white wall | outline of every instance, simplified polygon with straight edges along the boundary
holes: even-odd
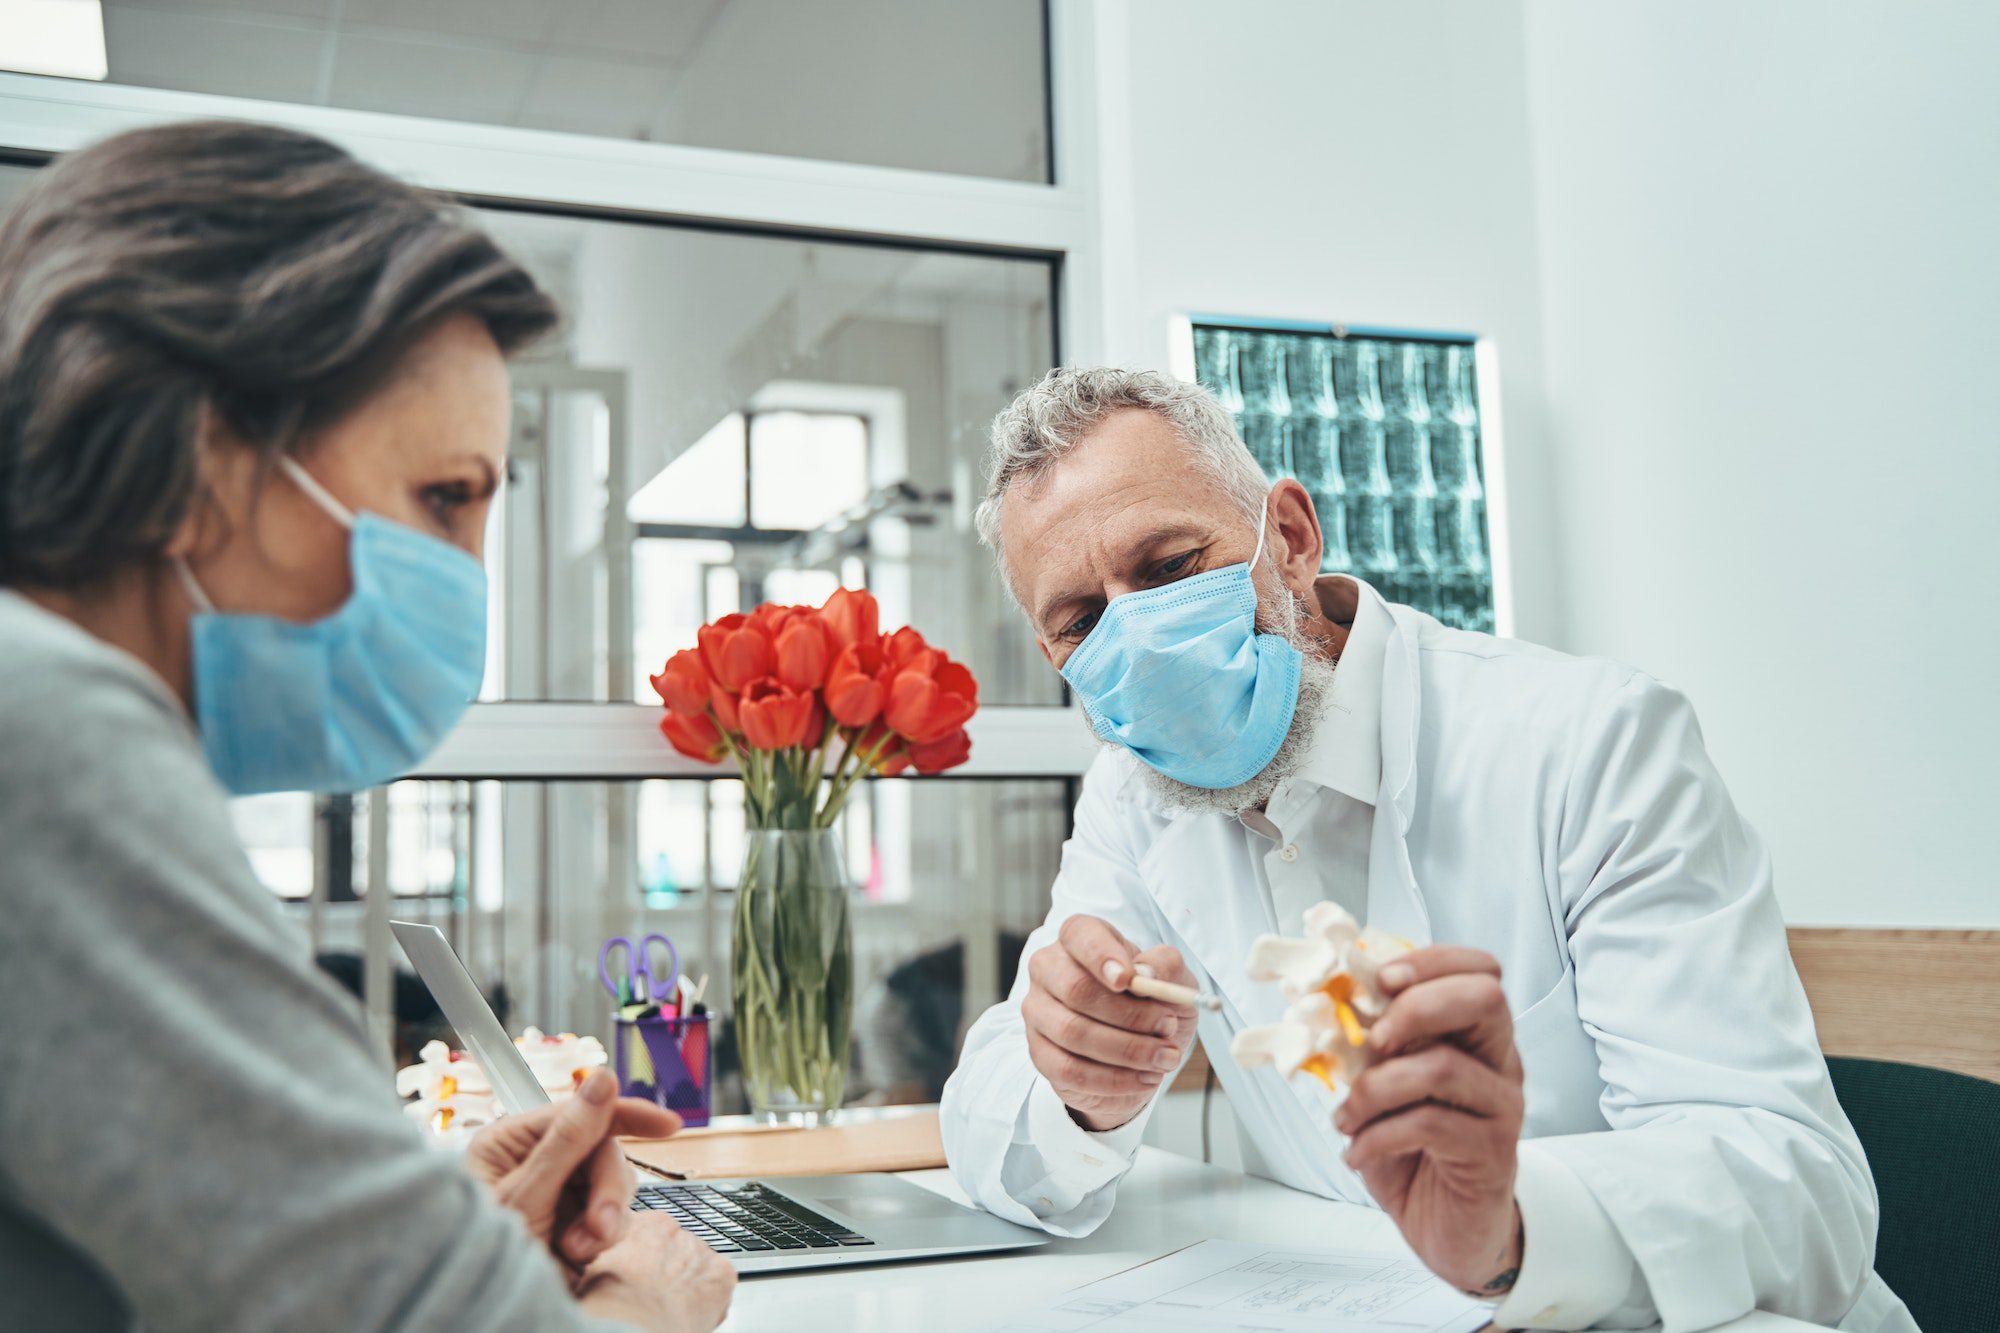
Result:
[[[1164,366],[1166,316],[1188,310],[1466,329],[1499,342],[1520,636],[1636,663],[1688,691],[1737,802],[1771,842],[1787,918],[1798,924],[2000,925],[2000,877],[1984,852],[1999,800],[2000,709],[1979,694],[2000,652],[1992,534],[2000,508],[1994,368],[2000,367],[2000,83],[1984,68],[2000,45],[2000,7],[1984,4],[1745,0],[1603,5],[1592,0],[1243,0],[1104,3],[1100,89],[1109,359]]]
[[[1467,331],[1493,337],[1500,349],[1520,633],[1547,641],[1561,630],[1540,397],[1541,355],[1521,15],[1517,4],[1451,0],[1414,5],[1368,0],[1124,0],[1098,4],[1104,47],[1101,79],[1108,360],[1166,367],[1168,315],[1189,310]]]
[[[1787,917],[1796,923],[2000,926],[2000,876],[1990,850],[2000,796],[2000,712],[1988,690],[2000,652],[1996,371],[2000,363],[2000,85],[1990,66],[2000,46],[2000,8],[1980,0],[1951,3],[1712,0],[1648,5],[1528,0],[1527,65],[1540,231],[1541,302],[1555,506],[1563,527],[1564,646],[1637,662],[1689,692],[1740,807],[1770,840]]]

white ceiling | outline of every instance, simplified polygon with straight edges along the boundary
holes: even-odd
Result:
[[[232,5],[169,0],[103,0],[110,80],[134,84],[623,137],[658,138],[675,87],[727,0],[308,0],[260,0]]]
[[[102,0],[110,82],[387,113],[1032,181],[1047,179],[1042,27],[1040,0]]]

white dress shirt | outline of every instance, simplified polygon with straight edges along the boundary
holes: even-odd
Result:
[[[1012,996],[976,1023],[942,1107],[946,1151],[962,1187],[989,1210],[1061,1235],[1086,1235],[1106,1217],[1153,1106],[1107,1134],[1082,1129],[1028,1059],[1018,1011],[1029,957],[1075,912],[1103,917],[1139,944],[1172,943],[1225,1009],[1199,1018],[1201,1038],[1237,1116],[1246,1162],[1255,1173],[1331,1197],[1372,1203],[1330,1122],[1340,1098],[1314,1082],[1236,1067],[1227,1054],[1233,1032],[1280,1016],[1283,997],[1242,974],[1249,939],[1275,926],[1296,934],[1304,906],[1331,897],[1370,923],[1423,944],[1442,939],[1488,949],[1500,959],[1526,1073],[1527,1113],[1514,1187],[1526,1238],[1521,1272],[1494,1317],[1502,1327],[1707,1326],[1759,1306],[1856,1330],[1913,1330],[1906,1311],[1867,1269],[1874,1224],[1873,1182],[1831,1090],[1786,948],[1761,848],[1728,806],[1683,700],[1630,670],[1446,629],[1363,586],[1315,745],[1262,811],[1230,817],[1162,811],[1126,755],[1106,754],[1088,777],[1047,924],[1029,941]]]

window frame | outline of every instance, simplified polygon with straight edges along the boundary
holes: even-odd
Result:
[[[0,160],[33,165],[109,134],[172,120],[211,117],[248,119],[289,126],[330,138],[374,166],[477,206],[940,249],[1050,262],[1055,275],[1054,361],[1100,361],[1106,354],[1106,267],[1100,240],[1098,17],[1090,0],[1048,0],[1046,21],[1051,183],[1022,182],[450,121],[0,71]],[[405,777],[470,781],[733,777],[734,764],[701,765],[671,751],[653,724],[657,709],[638,703],[524,702],[477,703],[435,754]],[[1058,706],[989,706],[972,720],[973,758],[950,774],[912,779],[1076,778],[1098,752],[1071,703]]]

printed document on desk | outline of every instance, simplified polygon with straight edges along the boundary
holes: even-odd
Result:
[[[1294,1249],[1236,1241],[1208,1240],[1070,1292],[1046,1309],[1019,1313],[988,1333],[1133,1333],[1172,1330],[1207,1333],[1470,1333],[1488,1325],[1491,1307],[1463,1295],[1431,1274],[1413,1257],[1354,1251]]]

